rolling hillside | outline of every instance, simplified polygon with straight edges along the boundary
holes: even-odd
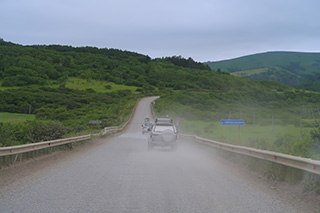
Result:
[[[145,96],[160,95],[161,97],[156,105],[158,115],[168,115],[190,121],[199,120],[207,122],[215,122],[221,119],[246,119],[247,124],[263,125],[269,124],[274,120],[279,124],[284,125],[288,124],[293,125],[299,124],[301,119],[320,119],[319,109],[320,97],[319,93],[296,89],[280,83],[268,81],[254,81],[233,76],[225,72],[226,68],[220,67],[223,72],[213,72],[207,65],[179,57],[171,57],[152,59],[148,56],[132,52],[113,49],[90,47],[77,47],[54,45],[42,46],[38,45],[28,46],[19,45],[4,41],[0,39],[0,112],[33,115],[34,120],[16,124],[9,123],[0,119],[0,146],[7,146],[19,143],[28,143],[48,139],[47,131],[59,129],[60,134],[56,137],[81,131],[92,131],[88,121],[93,120],[98,120],[102,121],[100,128],[119,125],[128,117],[136,100]],[[263,73],[266,65],[257,66],[258,59],[250,63],[243,61],[243,66],[255,73]],[[299,64],[315,64],[315,60]],[[277,66],[277,70],[286,70],[284,66]],[[39,129],[45,130],[39,133]]]
[[[214,62],[207,62],[211,69],[215,71],[227,72],[233,75],[254,80],[268,80],[283,83],[297,88],[313,90],[314,91],[320,91],[320,85],[309,87],[310,82],[314,82],[320,79],[320,53],[311,53],[289,52],[266,52],[268,53],[263,53],[246,56],[229,60]]]

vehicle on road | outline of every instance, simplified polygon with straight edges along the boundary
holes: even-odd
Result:
[[[159,123],[157,124],[164,123],[162,124],[168,123],[173,124],[173,120],[170,118],[156,118],[155,121],[155,123]]]
[[[170,147],[171,149],[175,149],[177,148],[178,140],[178,131],[174,124],[173,125],[172,119],[164,118],[157,118],[154,125],[153,125],[150,133],[150,137],[148,139],[148,150],[154,149],[152,148],[156,146],[161,147]]]
[[[144,122],[151,122],[150,118],[149,117],[145,117],[144,120]]]
[[[142,125],[142,134],[144,134],[150,132],[153,124],[152,122],[144,122]]]

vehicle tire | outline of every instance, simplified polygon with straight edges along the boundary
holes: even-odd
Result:
[[[166,142],[170,142],[174,140],[175,138],[175,133],[174,135],[173,131],[168,129],[169,130],[164,130],[162,134],[162,140]]]

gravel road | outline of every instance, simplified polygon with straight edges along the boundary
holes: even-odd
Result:
[[[191,142],[180,140],[178,150],[174,151],[164,148],[157,148],[151,151],[147,150],[147,135],[141,135],[141,125],[144,117],[151,117],[149,103],[155,98],[146,98],[141,100],[132,121],[122,133],[94,141],[70,151],[64,151],[12,166],[0,169],[0,212],[140,212],[162,212],[166,213],[189,212],[246,212],[320,212],[320,199],[302,192],[289,185],[268,181],[240,166],[218,156],[216,150]]]

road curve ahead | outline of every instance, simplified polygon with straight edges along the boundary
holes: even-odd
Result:
[[[8,180],[8,176],[0,175],[1,180],[0,189],[0,212],[120,212],[134,212],[138,213],[151,212],[175,213],[180,212],[238,212],[291,212],[315,212],[319,210],[303,202],[298,202],[287,197],[258,178],[229,162],[216,156],[217,152],[191,142],[181,140],[177,151],[171,151],[164,148],[157,148],[151,151],[147,151],[147,135],[141,135],[141,125],[144,117],[151,117],[150,110],[150,102],[155,98],[145,98],[140,101],[137,107],[136,112],[131,123],[122,133],[103,139],[96,145],[89,148],[84,147],[79,153],[67,152],[68,156],[53,160],[43,166],[37,161],[16,177],[10,169],[2,169],[0,172],[12,172],[13,179]]]

